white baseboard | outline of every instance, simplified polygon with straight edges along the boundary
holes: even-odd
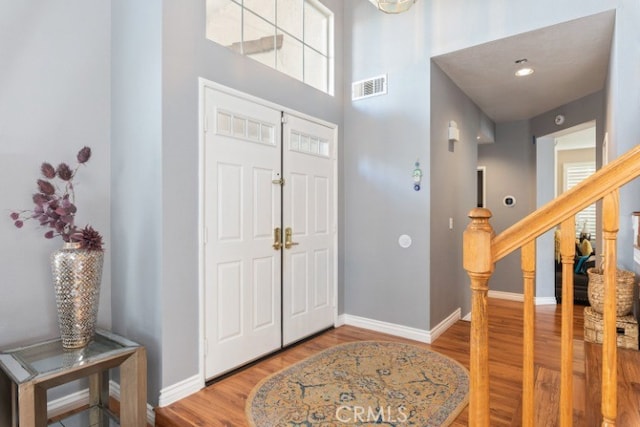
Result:
[[[555,297],[535,297],[534,302],[535,300],[535,305],[557,305],[557,301]]]
[[[430,343],[430,335],[429,331],[421,329],[385,322],[346,314],[342,314],[344,324],[383,333],[410,339],[426,343]]]
[[[78,408],[89,404],[89,389],[87,388],[54,400],[47,403],[47,408],[48,418],[59,416],[74,410]],[[113,381],[109,381],[109,395],[120,402],[120,388],[119,384]],[[146,414],[147,421],[151,426],[155,425],[155,413],[152,406],[147,403]]]
[[[471,312],[467,313],[462,319],[463,321],[467,321],[470,322],[471,320]]]
[[[166,387],[160,390],[158,406],[161,407],[167,406],[194,393],[201,390],[204,386],[204,381],[200,375],[195,375],[168,387]]]
[[[524,295],[519,293],[506,292],[500,291],[488,290],[488,297],[499,299],[521,302],[524,302]],[[557,304],[555,297],[534,297],[534,305],[553,305]]]
[[[446,318],[433,328],[431,329],[430,334],[430,338],[431,338],[430,342],[433,342],[443,333],[456,322],[461,319],[461,308],[458,308]]]
[[[89,404],[89,389],[87,388],[70,394],[48,402],[47,405],[47,412],[49,418],[58,416],[67,413],[80,407]]]
[[[524,302],[524,295],[519,293],[505,292],[501,291],[489,290],[488,293],[488,297],[493,298],[512,301]]]
[[[458,309],[450,315],[431,330],[425,330],[392,323],[375,320],[347,314],[343,314],[339,316],[336,325],[348,325],[410,339],[430,344],[436,339],[454,323],[460,319],[461,311],[462,310]]]

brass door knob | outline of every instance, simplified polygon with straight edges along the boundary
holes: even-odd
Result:
[[[292,240],[292,236],[293,232],[291,227],[287,227],[285,230],[285,243],[284,245],[285,249],[290,249],[291,247],[300,244],[297,242],[293,242]]]
[[[273,245],[274,250],[279,251],[282,247],[281,230],[279,227],[275,227],[277,228],[274,228],[274,241],[272,247]]]

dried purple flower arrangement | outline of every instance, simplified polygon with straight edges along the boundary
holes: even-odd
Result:
[[[65,163],[60,163],[56,169],[48,162],[42,163],[40,170],[44,179],[37,179],[38,192],[34,194],[32,199],[35,206],[32,210],[27,210],[16,212],[12,212],[10,216],[17,228],[22,228],[25,221],[32,219],[38,221],[40,226],[51,228],[44,234],[44,238],[50,239],[60,235],[65,242],[80,242],[80,247],[89,250],[103,250],[103,240],[101,234],[88,225],[83,228],[78,228],[74,222],[76,211],[73,181],[80,166],[85,164],[91,158],[91,149],[85,146],[77,154],[78,165],[73,170]],[[56,177],[65,185],[62,191],[55,184]]]

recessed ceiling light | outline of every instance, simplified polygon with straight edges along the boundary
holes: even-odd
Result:
[[[534,73],[534,71],[532,68],[528,67],[524,67],[516,71],[515,74],[516,76],[521,77],[530,75]]]
[[[525,58],[517,60],[514,63],[521,67],[515,72],[515,76],[521,77],[530,75],[534,73],[534,69],[528,66],[527,64],[527,60],[528,59]]]

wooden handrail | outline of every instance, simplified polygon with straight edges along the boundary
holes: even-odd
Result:
[[[602,168],[596,173],[560,196],[507,229],[494,238],[492,242],[492,253],[493,263],[498,261],[527,242],[539,236],[553,227],[574,215],[640,175],[640,144]]]
[[[496,262],[518,248],[522,248],[522,267],[524,283],[523,380],[522,426],[533,426],[533,356],[535,273],[535,239],[556,225],[561,224],[560,235],[560,251],[563,268],[563,299],[573,301],[573,265],[575,246],[575,214],[599,200],[603,200],[603,224],[605,287],[603,319],[602,400],[602,427],[616,427],[617,386],[616,365],[617,356],[616,337],[616,242],[619,225],[619,188],[640,175],[640,144],[573,188],[496,236],[490,224],[491,212],[483,208],[473,209],[469,215],[471,221],[464,233],[463,265],[471,280],[470,400],[469,407],[469,425],[473,427],[489,427],[488,338],[488,284],[494,270]],[[560,425],[570,427],[573,421],[573,380],[573,304],[562,304],[561,358]]]

